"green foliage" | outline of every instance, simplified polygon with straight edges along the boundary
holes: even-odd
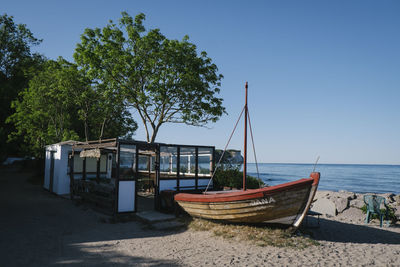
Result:
[[[9,117],[8,122],[14,123],[16,130],[10,137],[10,139],[20,136],[24,136],[24,140],[30,147],[30,152],[35,156],[40,158],[43,153],[43,147],[47,144],[55,143],[60,141],[79,138],[77,127],[78,123],[76,114],[76,110],[73,104],[71,96],[69,92],[71,87],[79,88],[82,86],[76,76],[68,78],[67,71],[64,71],[61,62],[49,61],[44,64],[43,71],[41,72],[31,80],[27,89],[20,93],[21,99],[13,102],[12,106],[15,110],[15,113]]]
[[[0,162],[8,154],[18,154],[20,149],[19,140],[15,140],[15,142],[7,143],[8,135],[16,129],[10,124],[6,124],[6,118],[10,116],[13,112],[11,108],[11,102],[17,99],[19,93],[25,88],[32,77],[40,67],[44,59],[39,54],[31,53],[31,47],[40,44],[41,40],[36,39],[28,28],[23,24],[15,24],[12,17],[5,14],[0,16],[0,108]]]
[[[220,168],[227,169],[235,169],[239,170],[243,164],[244,160],[244,159],[240,154],[240,150],[227,150],[226,149],[225,154],[223,150],[217,149],[215,151],[215,157],[219,162],[220,160]],[[221,159],[222,155],[224,157]]]
[[[144,125],[147,135],[147,141],[154,142],[161,125],[165,123],[183,123],[198,126],[203,126],[210,122],[215,122],[226,111],[222,104],[222,99],[215,96],[220,91],[219,87],[222,75],[217,74],[218,69],[205,52],[198,53],[195,45],[189,42],[186,35],[181,41],[168,39],[157,29],[146,31],[143,22],[145,18],[145,14],[138,14],[134,19],[124,11],[118,25],[112,22],[103,28],[87,29],[81,37],[81,43],[77,44],[74,56],[75,61],[90,77],[98,82],[104,89],[121,92],[124,96],[128,105],[136,110]]]
[[[29,82],[29,87],[20,93],[21,100],[15,100],[12,105],[16,112],[9,117],[8,121],[14,124],[16,129],[9,138],[11,139],[22,135],[29,148],[28,152],[39,158],[43,156],[43,149],[44,145],[72,139],[77,140],[113,137],[128,133],[136,128],[120,97],[106,93],[101,88],[93,86],[92,82],[73,64],[61,58],[57,61],[47,61],[44,65],[42,71]]]
[[[7,78],[11,78],[19,72],[29,63],[31,62],[32,58],[39,55],[31,54],[30,47],[40,44],[41,40],[36,39],[33,35],[31,31],[27,28],[25,24],[15,24],[12,16],[5,14],[0,16],[0,71],[1,75]]]
[[[242,172],[237,169],[228,169],[226,170],[218,169],[213,179],[213,185],[215,189],[219,190],[225,187],[237,188],[239,189],[243,187],[243,172]],[[247,188],[250,189],[254,189],[259,188],[265,185],[263,181],[260,179],[247,175],[246,180]]]

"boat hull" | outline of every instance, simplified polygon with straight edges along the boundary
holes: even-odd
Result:
[[[175,195],[175,199],[180,206],[188,213],[192,216],[208,219],[239,223],[269,223],[291,225],[298,227],[305,216],[311,204],[319,183],[320,173],[312,173],[310,178],[300,180],[280,185],[257,189],[227,193],[226,192],[205,194],[188,194],[182,193]]]

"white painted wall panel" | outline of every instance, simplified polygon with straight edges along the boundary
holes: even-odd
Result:
[[[135,181],[119,181],[119,185],[118,204],[118,212],[131,212],[135,211]]]
[[[58,163],[58,179],[57,190],[57,194],[61,195],[64,194],[69,194],[70,192],[70,178],[68,174],[68,154],[71,150],[71,146],[67,145],[63,145],[65,146],[61,146],[61,148],[56,158],[56,162]]]
[[[45,189],[49,190],[50,178],[50,158],[51,152],[50,152],[48,147],[47,146],[45,153],[45,172],[44,183],[43,185]]]
[[[62,182],[62,178],[63,178],[61,174],[62,173],[61,154],[62,147],[59,145],[56,146],[56,151],[54,154],[54,174],[53,187],[54,193],[59,194],[60,194],[60,185]]]
[[[61,146],[57,145],[51,145],[46,147],[45,156],[45,171],[44,188],[50,191],[50,182],[51,158],[51,151],[54,151],[54,170],[53,185],[53,189],[56,194],[57,173],[56,164],[56,155]]]

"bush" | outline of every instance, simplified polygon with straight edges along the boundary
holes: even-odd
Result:
[[[227,187],[241,189],[243,184],[243,172],[240,171],[236,169],[232,169],[224,170],[219,169],[215,174],[213,181],[214,189],[220,190],[224,188],[222,187]],[[249,189],[254,189],[259,188],[265,185],[263,181],[262,180],[252,176],[247,175],[246,182],[248,190]]]

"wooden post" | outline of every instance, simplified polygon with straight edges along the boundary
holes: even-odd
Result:
[[[73,193],[74,183],[74,150],[72,150],[72,152],[70,156],[71,157],[70,164],[70,197],[72,201],[74,198],[73,194],[74,192]]]
[[[82,180],[86,180],[86,157],[84,157],[83,160],[83,168],[82,173],[83,171],[82,176]]]
[[[146,184],[147,182],[148,191],[151,192],[152,182],[151,172],[152,164],[151,166],[152,160],[152,156],[150,155],[145,156],[147,157],[147,166],[148,174],[148,178]]]
[[[246,190],[246,184],[247,166],[247,122],[248,114],[247,116],[248,110],[247,102],[248,88],[248,84],[246,81],[245,88],[245,107],[244,124],[245,122],[244,129],[244,154],[243,173],[243,190]]]
[[[118,212],[118,208],[119,202],[118,204],[119,194],[119,186],[120,176],[119,178],[120,172],[120,143],[118,139],[117,141],[117,145],[116,164],[116,168],[115,187],[115,191],[114,210],[114,218],[117,216]],[[136,199],[135,200],[136,202]]]
[[[135,213],[137,210],[138,194],[137,195],[138,190],[138,186],[139,172],[139,150],[138,145],[135,145],[135,208]]]
[[[195,189],[198,190],[198,171],[199,173],[198,166],[198,147],[196,147],[195,150]]]
[[[180,146],[177,146],[177,190],[179,193],[180,189]]]
[[[215,167],[215,159],[216,155],[215,151],[215,147],[212,147],[212,153],[210,157],[212,157],[210,163],[210,167],[211,173],[214,173]]]
[[[50,176],[49,186],[49,190],[52,194],[54,191],[53,189],[54,185],[54,156],[55,152],[54,151],[50,151],[50,171],[49,178]]]
[[[97,159],[97,164],[96,168],[97,166],[96,176],[96,180],[99,185],[100,181],[100,159],[102,157],[100,157],[98,158]]]
[[[154,187],[155,193],[155,208],[156,210],[160,210],[161,205],[160,202],[159,192],[160,184],[160,148],[158,145],[155,150],[155,155],[156,153],[155,159],[155,163],[154,161],[155,167],[155,177],[156,181],[155,182],[155,189]]]

